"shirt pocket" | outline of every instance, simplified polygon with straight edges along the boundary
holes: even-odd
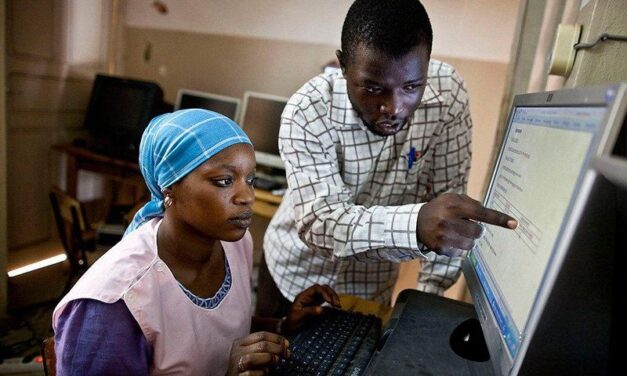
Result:
[[[421,157],[410,162],[407,154],[403,154],[399,160],[398,170],[403,172],[398,174],[394,184],[393,194],[399,196],[398,204],[399,203],[415,202],[422,174],[424,173],[425,159]]]

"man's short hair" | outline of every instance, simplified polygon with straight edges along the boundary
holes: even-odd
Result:
[[[349,62],[354,55],[355,50],[361,43],[367,47],[374,48],[396,58],[404,55],[417,46],[425,46],[429,54],[431,53],[433,35],[430,21],[427,13],[419,0],[356,0],[349,9],[343,25],[341,40],[341,47],[344,55]]]

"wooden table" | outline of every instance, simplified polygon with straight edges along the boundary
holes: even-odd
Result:
[[[78,187],[78,174],[79,170],[85,170],[104,175],[113,180],[118,181],[145,189],[145,184],[138,164],[97,153],[82,147],[75,146],[70,144],[59,144],[53,146],[53,149],[60,152],[66,156],[66,190],[69,195],[73,197],[77,197]]]
[[[276,211],[282,200],[282,196],[273,195],[271,192],[255,188],[255,197],[256,199],[253,205],[253,212],[258,215],[269,219],[273,216]]]

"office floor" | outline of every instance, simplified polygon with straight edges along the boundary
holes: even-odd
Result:
[[[8,372],[2,368],[3,363],[19,362],[20,358],[29,360],[34,357],[41,354],[41,343],[43,339],[52,335],[52,331],[50,327],[51,317],[54,307],[54,303],[48,303],[38,306],[11,312],[9,316],[0,321],[0,351],[1,355],[0,368],[0,374],[6,375],[17,374]],[[43,375],[43,367],[39,372],[19,373],[19,375]]]
[[[69,275],[69,266],[67,261],[21,275],[9,278],[8,285],[8,315],[0,320],[0,374],[5,375],[13,374],[4,372],[3,363],[11,362],[3,360],[39,355],[43,339],[53,335],[51,324],[52,312],[63,292],[64,287]],[[8,260],[8,271],[19,267],[63,252],[60,242],[55,239],[44,243],[10,252]],[[103,254],[103,251],[96,251],[88,254],[88,259],[90,264]],[[18,373],[22,376],[29,375],[43,375],[43,371],[27,373]]]

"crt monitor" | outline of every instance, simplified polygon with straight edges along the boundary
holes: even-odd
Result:
[[[163,93],[159,85],[153,82],[136,80],[120,77],[98,74],[94,81],[85,119],[85,126],[93,139],[91,145],[103,152],[113,156],[131,160],[137,159],[139,145],[143,131],[151,119],[162,112],[163,106]]]
[[[238,120],[240,104],[240,99],[216,94],[187,89],[179,89],[175,106],[176,110],[192,108],[200,108],[216,112],[228,117],[234,121]]]
[[[590,200],[594,173],[591,169],[591,162],[602,148],[602,137],[608,128],[616,128],[616,108],[625,107],[625,85],[574,89],[551,92],[520,95],[515,98],[504,139],[484,201],[485,206],[510,214],[520,222],[516,230],[509,230],[485,224],[483,236],[478,241],[464,264],[464,270],[495,369],[498,374],[517,374],[523,365],[527,351],[538,353],[529,347],[536,330],[549,318],[545,309],[550,298],[568,301],[569,297],[555,297],[569,289],[562,286],[557,294],[553,290],[558,276],[566,264],[570,265],[582,255],[569,251],[574,237],[597,231],[595,227],[575,228],[583,219],[582,212]],[[577,276],[560,277],[559,281],[576,280],[587,275],[583,272]],[[551,341],[544,337],[536,343]]]
[[[254,146],[257,164],[280,169],[284,169],[284,164],[279,154],[278,143],[278,138],[281,121],[281,115],[287,102],[288,98],[267,94],[247,91],[244,95],[242,115],[240,121],[241,126],[250,138]]]

